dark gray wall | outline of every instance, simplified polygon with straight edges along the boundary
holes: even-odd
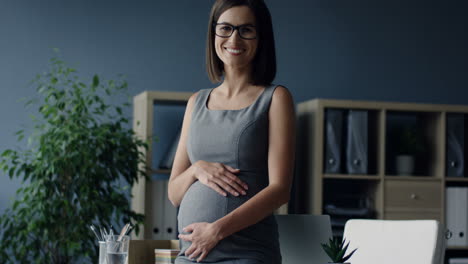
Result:
[[[465,3],[446,1],[431,6],[427,1],[313,0],[267,0],[274,21],[278,62],[278,74],[275,82],[288,86],[297,102],[317,97],[330,98],[468,104],[467,81],[467,34],[468,19],[462,15],[468,10]],[[25,146],[15,142],[14,131],[31,126],[27,115],[35,109],[26,110],[18,100],[23,97],[34,95],[35,89],[26,85],[36,74],[45,70],[54,46],[60,48],[64,59],[78,68],[83,76],[99,73],[108,78],[114,78],[118,72],[127,74],[132,95],[145,90],[194,91],[212,86],[204,72],[204,51],[206,26],[212,0],[143,1],[97,0],[65,1],[61,0],[21,1],[7,0],[0,3],[0,150]],[[20,183],[0,174],[0,212],[4,210]]]

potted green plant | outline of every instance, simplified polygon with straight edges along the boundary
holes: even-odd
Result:
[[[396,171],[398,175],[411,175],[414,173],[415,161],[416,157],[420,154],[424,152],[424,146],[422,138],[418,134],[416,129],[411,127],[406,126],[398,130],[397,146],[396,167]]]
[[[328,263],[333,263],[337,264],[338,263],[342,264],[347,263],[349,264],[349,262],[346,262],[355,252],[358,249],[355,249],[349,253],[350,254],[345,255],[349,245],[349,241],[347,244],[345,239],[342,240],[336,237],[333,237],[329,239],[328,243],[322,243],[321,245],[323,249],[330,258],[333,261]]]
[[[121,96],[128,86],[122,76],[117,80],[101,81],[97,74],[88,82],[82,82],[73,68],[68,67],[59,58],[53,57],[50,70],[36,77],[31,83],[37,88],[38,99],[28,101],[27,105],[38,105],[39,117],[33,117],[35,125],[26,150],[4,150],[0,157],[0,168],[11,178],[20,178],[23,183],[16,193],[16,199],[0,218],[0,263],[45,263],[49,264],[88,263],[97,262],[98,248],[96,239],[89,228],[90,224],[106,227],[121,226],[128,221],[138,228],[144,216],[131,210],[129,201],[130,195],[129,189],[137,180],[140,174],[146,176],[146,169],[138,166],[143,160],[143,151],[147,146],[147,142],[136,137],[124,114],[121,105],[114,105],[109,102],[115,94]],[[25,132],[18,131],[18,140],[22,141]]]

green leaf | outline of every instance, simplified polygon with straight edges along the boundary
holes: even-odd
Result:
[[[331,260],[334,260],[335,256],[334,257],[334,252],[330,249],[332,248],[326,248],[325,250],[326,254],[330,257]]]
[[[5,158],[6,157],[11,155],[13,151],[9,149],[5,150],[1,155],[1,157]]]
[[[8,174],[11,179],[14,175],[16,167],[15,169],[15,167],[11,167],[9,170]]]
[[[12,209],[14,210],[12,211],[15,211],[19,205],[21,203],[17,200],[15,201],[14,201]]]
[[[99,79],[98,75],[94,75],[93,77],[93,81],[92,85],[93,87],[97,87],[99,84]]]
[[[342,249],[341,250],[340,249],[335,257],[335,261],[340,262],[341,264],[342,260],[342,259],[345,253],[345,251],[346,250]]]
[[[342,261],[345,262],[356,252],[357,248],[355,249],[346,256],[344,257]]]
[[[328,243],[326,244],[321,244],[322,247],[326,253],[331,259],[334,263],[343,263],[348,259],[350,258],[352,254],[356,251],[356,249],[352,251],[349,255],[345,256],[347,250],[349,245],[349,241],[347,244],[345,239],[340,240],[338,237],[330,237]]]

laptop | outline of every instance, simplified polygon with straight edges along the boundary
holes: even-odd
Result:
[[[282,264],[323,264],[331,261],[322,248],[320,243],[326,243],[332,235],[330,217],[327,215],[275,215],[278,224],[279,238],[282,260]]]

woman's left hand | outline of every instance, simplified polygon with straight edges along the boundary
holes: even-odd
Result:
[[[179,238],[185,241],[189,241],[193,244],[185,251],[185,255],[190,259],[194,259],[198,256],[197,262],[202,261],[221,239],[219,227],[218,229],[213,223],[199,222],[201,223],[194,223],[187,226],[182,231],[192,234],[180,234]]]

